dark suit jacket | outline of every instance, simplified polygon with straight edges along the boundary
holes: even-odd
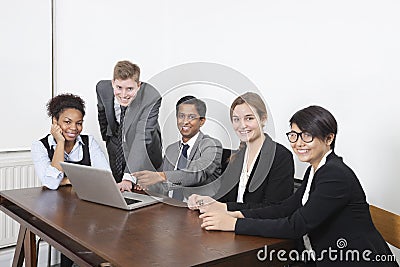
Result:
[[[150,85],[142,82],[136,97],[129,106],[126,112],[124,120],[123,139],[123,145],[127,167],[126,172],[133,172],[143,170],[154,170],[160,167],[162,162],[161,139],[161,133],[158,121],[158,114],[161,103],[161,97],[158,91]],[[116,136],[118,131],[118,124],[115,117],[113,88],[110,80],[102,80],[97,84],[96,89],[98,101],[98,118],[101,134],[104,141],[108,141],[110,136]]]
[[[368,249],[374,254],[381,254],[390,255],[391,253],[386,243],[373,225],[365,195],[357,177],[351,169],[343,163],[342,159],[332,152],[327,158],[326,164],[319,168],[316,172],[312,182],[308,200],[303,207],[301,202],[310,172],[311,166],[306,171],[302,185],[293,196],[284,201],[279,205],[249,210],[243,210],[244,219],[238,219],[235,228],[237,234],[257,235],[269,237],[297,239],[308,233],[313,248],[319,257],[324,250],[333,249],[338,250],[337,242],[342,239],[346,240],[347,244],[343,249],[343,254],[348,249],[357,249],[360,253],[360,259],[362,251]],[[328,256],[324,255],[323,260],[317,262],[317,266],[326,266],[329,262]],[[336,265],[345,266],[351,266],[361,262],[336,262]],[[378,266],[398,266],[393,263],[383,264]],[[365,266],[365,262],[357,266]]]
[[[260,153],[255,163],[245,190],[243,198],[244,203],[237,203],[238,186],[244,158],[245,149],[241,149],[235,156],[232,162],[229,162],[228,167],[221,178],[222,185],[220,190],[229,191],[218,200],[222,202],[227,202],[227,206],[228,210],[235,210],[261,207],[277,203],[287,198],[293,194],[294,182],[294,165],[292,153],[286,148],[280,144],[275,142],[267,135],[265,135],[265,140],[261,148]]]

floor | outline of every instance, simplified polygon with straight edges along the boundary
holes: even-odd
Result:
[[[0,266],[12,266],[12,262],[14,254],[15,246],[11,246],[13,247],[0,248]],[[48,250],[49,246],[48,244],[44,242],[40,242],[39,248],[38,261],[38,267],[48,267]],[[59,267],[59,263],[58,263],[60,259],[59,251],[58,253],[55,249],[51,249],[51,259],[50,266],[53,267]]]

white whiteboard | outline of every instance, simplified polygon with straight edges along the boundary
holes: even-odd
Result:
[[[52,52],[51,47],[51,1],[17,0],[19,1],[4,1],[0,10],[0,57],[1,79],[2,83],[1,90],[0,104],[1,124],[0,152],[26,150],[30,149],[31,143],[45,135],[50,130],[50,121],[46,114],[45,104],[52,96],[51,79]]]

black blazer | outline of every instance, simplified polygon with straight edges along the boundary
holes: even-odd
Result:
[[[324,250],[335,249],[342,249],[344,254],[348,250],[359,250],[361,259],[361,252],[367,249],[371,251],[370,259],[375,254],[391,255],[391,251],[373,224],[364,192],[357,177],[351,169],[343,163],[342,159],[332,152],[327,158],[326,164],[319,168],[316,172],[312,182],[308,200],[303,207],[301,202],[310,172],[311,166],[306,171],[302,185],[293,196],[278,205],[249,210],[243,210],[244,219],[238,219],[235,228],[236,234],[258,235],[268,237],[299,239],[308,232],[313,249],[319,258]],[[346,266],[364,266],[366,262],[361,263],[354,261],[337,261],[335,265]],[[325,266],[331,262],[327,255],[317,262],[317,266]],[[379,264],[379,266],[399,266],[393,262]],[[344,248],[338,246],[338,242],[344,239],[347,244]]]
[[[225,190],[226,194],[218,200],[227,203],[228,210],[236,210],[248,208],[255,208],[275,204],[287,198],[293,194],[294,180],[294,165],[292,153],[282,145],[273,141],[269,136],[265,134],[265,140],[261,148],[260,154],[257,158],[245,190],[243,198],[244,203],[237,203],[238,186],[243,164],[245,149],[240,149],[229,164],[221,179],[222,185],[220,191]]]

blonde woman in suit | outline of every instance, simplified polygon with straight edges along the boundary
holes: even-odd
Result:
[[[223,210],[234,210],[259,207],[275,204],[287,198],[293,194],[294,163],[292,153],[286,148],[280,144],[273,141],[269,135],[263,132],[267,119],[267,110],[265,104],[259,94],[248,92],[234,99],[230,109],[230,116],[233,127],[241,142],[239,149],[231,158],[226,170],[220,178],[220,188],[214,198],[220,201],[215,201],[209,197],[193,194],[189,199],[189,208],[194,209],[198,209],[197,202],[214,202],[213,206],[218,206]]]

